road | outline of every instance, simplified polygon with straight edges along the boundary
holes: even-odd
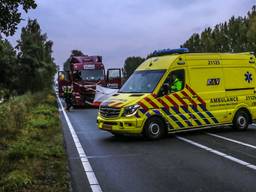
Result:
[[[96,123],[97,109],[78,109],[67,113],[67,116],[89,161],[91,168],[97,179],[100,189],[93,191],[116,192],[157,192],[161,191],[186,192],[215,191],[236,192],[252,192],[256,191],[256,154],[256,127],[252,126],[245,132],[238,132],[228,128],[183,133],[169,135],[168,137],[158,141],[148,141],[140,137],[128,137],[116,138],[109,133],[97,129]],[[62,111],[61,116],[69,162],[73,191],[91,191],[91,186],[84,168],[74,142],[67,122]]]

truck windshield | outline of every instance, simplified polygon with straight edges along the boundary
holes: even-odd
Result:
[[[81,80],[86,80],[90,81],[99,80],[104,80],[104,69],[86,69],[88,70],[83,70],[79,72],[79,77],[80,75]]]
[[[119,92],[122,93],[149,93],[153,92],[158,83],[165,72],[165,70],[146,70],[142,71],[135,71],[122,87]]]

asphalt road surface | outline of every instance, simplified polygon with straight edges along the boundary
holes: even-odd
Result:
[[[78,109],[67,113],[66,117],[61,109],[61,116],[65,139],[65,143],[68,155],[72,186],[73,191],[91,191],[118,192],[166,192],[206,192],[210,191],[215,192],[219,191],[230,192],[256,192],[256,148],[256,127],[252,126],[245,132],[238,132],[228,128],[183,133],[170,135],[166,138],[156,141],[148,141],[140,137],[126,137],[116,138],[109,133],[97,129],[96,121],[97,109]],[[70,125],[73,130],[70,133]]]

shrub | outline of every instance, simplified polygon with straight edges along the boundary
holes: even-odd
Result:
[[[29,123],[31,127],[38,128],[47,129],[49,127],[51,122],[50,122],[46,119],[38,118],[40,119],[34,119],[30,120],[30,121]]]
[[[0,191],[68,191],[67,162],[63,145],[63,137],[60,126],[59,114],[56,105],[56,98],[52,93],[46,92],[32,94],[34,95],[29,94],[12,99],[5,103],[0,105]]]
[[[7,155],[9,160],[18,160],[23,159],[30,158],[34,157],[38,155],[39,157],[40,153],[40,148],[37,148],[31,141],[27,140],[23,140],[16,142],[10,145],[9,150],[8,148]]]
[[[46,104],[42,105],[42,104],[38,106],[31,112],[34,114],[40,114],[38,115],[42,114],[40,115],[50,116],[54,115],[54,114],[56,111],[56,109],[49,106],[50,105],[44,105]]]
[[[4,180],[2,182],[4,183],[2,183],[4,187],[1,187],[5,190],[3,191],[13,191],[19,189],[21,187],[25,187],[32,184],[32,181],[31,176],[30,176],[26,173],[23,171],[17,170],[13,170],[15,171],[10,172]]]

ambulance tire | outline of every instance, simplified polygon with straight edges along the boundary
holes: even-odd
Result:
[[[233,128],[236,130],[244,131],[247,130],[247,129],[249,125],[250,119],[250,115],[247,113],[250,113],[244,110],[239,110],[236,114],[233,121]]]
[[[159,117],[155,117],[157,116],[153,117],[152,117],[147,120],[144,126],[144,131],[143,129],[144,136],[148,139],[152,140],[156,140],[161,138],[166,135],[165,125],[164,121]]]

